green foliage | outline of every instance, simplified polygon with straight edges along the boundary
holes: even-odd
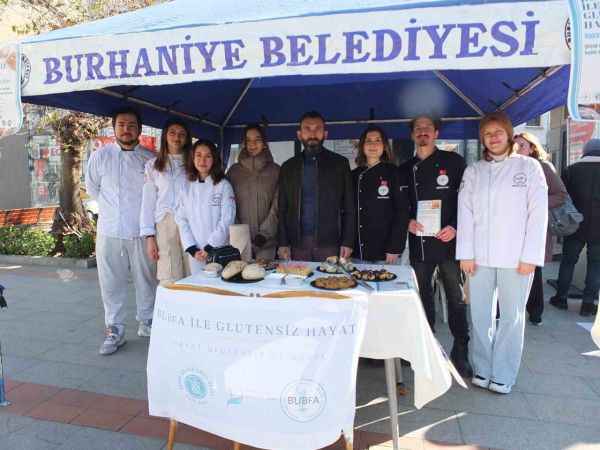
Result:
[[[9,226],[0,228],[0,254],[24,255],[31,256],[49,256],[55,247],[56,241],[54,237],[48,233],[38,229]]]
[[[64,255],[65,257],[76,258],[87,258],[93,254],[95,250],[95,243],[94,234],[87,232],[83,232],[80,237],[73,234],[63,236]]]

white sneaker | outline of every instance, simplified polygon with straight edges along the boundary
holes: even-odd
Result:
[[[140,321],[139,324],[138,328],[137,335],[141,337],[150,337],[151,333],[152,321],[152,319],[148,320]]]
[[[120,347],[126,343],[124,335],[124,328],[118,329],[120,328],[112,324],[111,326],[107,327],[105,331],[105,337],[103,342],[98,352],[102,355],[108,355],[116,352]]]
[[[471,380],[471,383],[475,386],[485,389],[489,388],[490,380],[485,378],[478,375],[474,375]]]
[[[490,391],[495,392],[501,394],[507,394],[511,393],[512,385],[498,383],[493,381],[490,381],[488,388]]]

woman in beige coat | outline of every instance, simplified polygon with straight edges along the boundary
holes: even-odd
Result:
[[[539,161],[542,167],[548,187],[548,208],[551,209],[561,206],[566,200],[567,196],[567,191],[561,179],[557,174],[555,169],[551,162],[548,161],[548,155],[535,135],[527,132],[515,135],[515,143],[519,145],[518,153],[525,156],[529,156]],[[531,324],[538,326],[542,324],[542,317],[544,302],[542,268],[538,266],[535,271],[527,305],[527,311],[529,315],[529,320]],[[548,227],[546,238],[545,263],[552,261],[554,239]]]
[[[280,166],[273,162],[273,158],[269,149],[264,129],[257,125],[248,125],[243,132],[240,152],[237,163],[232,166],[228,173],[228,177],[234,189],[237,207],[237,216],[236,223],[249,224],[253,257],[268,260],[273,260],[275,256],[278,219],[277,202],[278,182]]]

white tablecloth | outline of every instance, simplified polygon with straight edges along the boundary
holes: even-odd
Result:
[[[398,278],[392,282],[368,283],[376,289],[369,293],[369,307],[365,334],[360,354],[364,357],[379,359],[401,358],[410,362],[415,375],[414,389],[415,405],[418,409],[444,393],[451,387],[452,379],[444,353],[429,326],[418,294],[414,274],[410,266],[402,265],[384,266],[389,271],[395,273]],[[257,283],[241,284],[226,282],[218,278],[212,278],[199,274],[182,280],[178,283],[230,290],[243,295],[258,296],[281,291],[322,291],[311,286],[308,282],[320,276],[328,276],[315,271],[315,275],[299,286],[283,286],[277,281],[264,280]],[[337,292],[349,296],[364,294],[366,290],[359,286],[352,289]],[[375,268],[375,266],[358,265],[359,268]],[[306,262],[316,268],[317,264]]]

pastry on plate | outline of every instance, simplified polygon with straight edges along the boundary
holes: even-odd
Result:
[[[241,273],[248,263],[238,260],[234,261],[230,261],[223,270],[221,275],[223,279],[227,280],[232,278]]]
[[[266,272],[264,268],[258,264],[249,264],[243,268],[242,275],[243,280],[259,280],[265,277]]]

